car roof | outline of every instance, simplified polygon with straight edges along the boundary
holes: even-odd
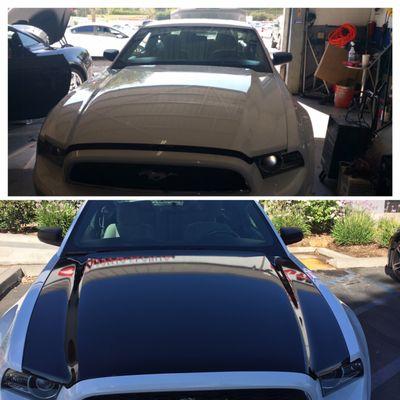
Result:
[[[147,27],[153,27],[176,26],[217,26],[228,27],[243,28],[254,29],[249,23],[241,21],[233,20],[217,19],[195,18],[188,18],[186,19],[175,19],[156,21],[151,22],[145,26]]]
[[[101,26],[112,27],[114,26],[110,23],[106,22],[90,22],[86,23],[82,23],[74,25],[69,26],[69,28],[74,28],[88,26]]]

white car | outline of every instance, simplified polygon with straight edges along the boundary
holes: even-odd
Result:
[[[314,139],[310,119],[305,109],[294,100],[274,66],[291,61],[291,53],[275,53],[272,60],[255,29],[246,23],[226,20],[177,20],[150,23],[138,31],[120,53],[116,50],[107,51],[104,55],[114,63],[100,76],[64,98],[51,112],[43,125],[38,142],[34,179],[37,192],[46,195],[211,195],[215,194],[236,195],[310,195],[314,173]]]
[[[367,344],[360,323],[352,310],[341,302],[289,252],[285,245],[301,240],[303,234],[295,228],[283,228],[277,233],[259,205],[252,201],[215,200],[133,201],[90,201],[84,206],[63,241],[60,227],[39,230],[39,240],[61,247],[21,301],[8,310],[0,320],[0,399],[5,400],[82,400],[87,399],[196,400],[370,400],[371,376]]]
[[[136,32],[138,28],[130,24],[126,23],[125,24],[121,23],[120,24],[116,23],[117,24],[113,24],[112,27],[113,28],[120,31],[124,33],[128,36],[131,37]]]
[[[91,57],[103,57],[103,54],[106,49],[114,49],[121,50],[129,40],[130,36],[125,32],[103,23],[88,23],[74,26],[67,28],[65,34],[65,38],[68,43],[74,46],[79,46],[87,49]]]

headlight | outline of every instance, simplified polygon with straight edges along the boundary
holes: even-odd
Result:
[[[57,395],[61,387],[59,384],[50,381],[33,375],[22,373],[8,369],[3,377],[2,383],[2,387],[27,394],[28,394],[38,399],[54,399]]]
[[[37,154],[45,157],[52,161],[56,164],[60,166],[64,165],[63,164],[64,159],[65,155],[65,151],[62,149],[54,145],[47,141],[42,140],[40,137],[37,143]]]
[[[266,155],[256,158],[255,161],[261,173],[264,178],[270,176],[285,172],[289,170],[305,166],[304,161],[302,154],[298,151],[294,151],[289,153],[279,152]]]
[[[319,377],[323,395],[325,396],[352,382],[355,379],[362,376],[364,372],[362,361],[358,359],[350,363],[344,364],[338,368],[331,372],[327,373]]]

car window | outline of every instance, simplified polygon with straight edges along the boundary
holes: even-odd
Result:
[[[109,28],[110,33],[114,36],[122,35],[126,36],[121,32],[116,29],[110,28]]]
[[[105,26],[95,26],[95,33],[96,35],[112,37],[123,35],[124,37],[125,35],[115,29]]]
[[[19,53],[19,46],[21,46],[20,40],[19,39],[15,31],[9,30],[8,31],[8,58],[11,59],[15,58]]]
[[[99,35],[108,36],[110,35],[110,29],[109,27],[101,26],[94,26],[94,28],[95,34]]]
[[[93,26],[82,26],[80,27],[74,28],[70,31],[73,33],[86,34],[92,34],[94,29]]]
[[[228,247],[237,250],[251,248],[263,248],[279,244],[277,238],[259,208],[251,201],[227,201],[223,200],[203,201],[122,201],[97,201],[89,202],[82,213],[67,244],[66,249],[90,250],[119,247],[138,248],[171,248],[204,247],[208,248],[221,247]]]
[[[20,40],[24,47],[28,48],[39,44],[40,42],[41,41],[37,40],[30,36],[20,32],[17,32],[18,35]]]
[[[146,27],[141,29],[133,38],[124,49],[114,65],[115,69],[133,65],[173,64],[190,65],[210,65],[248,68],[263,72],[272,72],[263,47],[257,35],[253,29],[247,28],[213,27],[197,27],[163,27],[157,28]]]

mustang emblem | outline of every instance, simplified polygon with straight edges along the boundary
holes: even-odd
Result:
[[[156,182],[161,181],[169,177],[176,176],[178,176],[178,174],[170,172],[169,173],[160,171],[146,170],[139,172],[139,176],[144,176],[148,179]]]

